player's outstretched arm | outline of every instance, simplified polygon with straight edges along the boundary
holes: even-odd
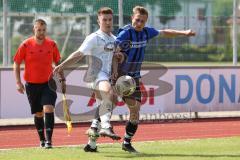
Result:
[[[79,51],[76,51],[74,52],[65,60],[60,64],[59,65],[55,67],[53,72],[54,74],[63,72],[64,68],[65,68],[72,65],[76,63],[84,57],[83,53]]]
[[[177,30],[169,29],[165,29],[163,30],[159,30],[160,34],[161,33],[166,37],[171,37],[182,36],[180,35],[185,36],[195,36],[196,33],[190,29],[186,30]]]

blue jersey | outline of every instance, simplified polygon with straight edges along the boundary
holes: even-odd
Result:
[[[137,31],[131,26],[133,25],[128,25],[120,29],[116,39],[116,42],[127,56],[125,60],[122,64],[119,64],[119,68],[121,73],[124,74],[129,75],[135,78],[139,78],[141,77],[140,73],[141,67],[144,57],[145,50],[148,40],[158,35],[159,31],[153,28],[149,27],[144,27],[142,31]]]

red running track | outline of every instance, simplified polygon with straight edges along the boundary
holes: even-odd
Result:
[[[140,124],[137,132],[134,138],[134,141],[146,141],[169,140],[184,139],[207,138],[228,137],[232,136],[236,136],[240,135],[240,118],[223,118],[219,119],[210,119],[196,120],[181,122],[171,122],[157,123],[156,121],[152,123],[144,123]],[[36,131],[34,126],[10,126],[6,127],[0,126],[0,149],[14,148],[35,147],[39,147],[39,142]],[[76,145],[85,144],[87,141],[87,137],[84,132],[89,128],[89,124],[86,123],[82,124],[74,124],[73,129],[70,136],[67,135],[65,125],[56,125],[54,132],[53,138],[53,142],[54,146],[72,145]],[[122,136],[124,135],[125,127],[123,122],[119,123],[113,123],[115,132]],[[116,142],[108,138],[99,138],[98,142],[101,143],[120,143],[121,141]]]

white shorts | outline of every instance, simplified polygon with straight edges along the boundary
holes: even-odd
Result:
[[[97,86],[100,81],[109,81],[110,77],[110,75],[108,73],[101,71],[98,73],[98,75],[95,81],[90,83],[87,83],[87,87],[91,88],[92,89],[97,89]]]

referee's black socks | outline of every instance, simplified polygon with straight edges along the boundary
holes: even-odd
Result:
[[[34,116],[34,123],[38,133],[40,140],[41,141],[45,141],[44,130],[44,121],[43,117],[38,117]]]
[[[126,125],[126,126],[125,130],[126,128],[124,139],[124,144],[128,144],[131,143],[131,140],[134,135],[136,132],[138,127],[138,123],[133,123],[129,121],[128,121]]]
[[[52,137],[54,125],[54,114],[53,112],[51,113],[45,113],[45,121],[46,135],[46,140],[50,142],[52,141]]]

